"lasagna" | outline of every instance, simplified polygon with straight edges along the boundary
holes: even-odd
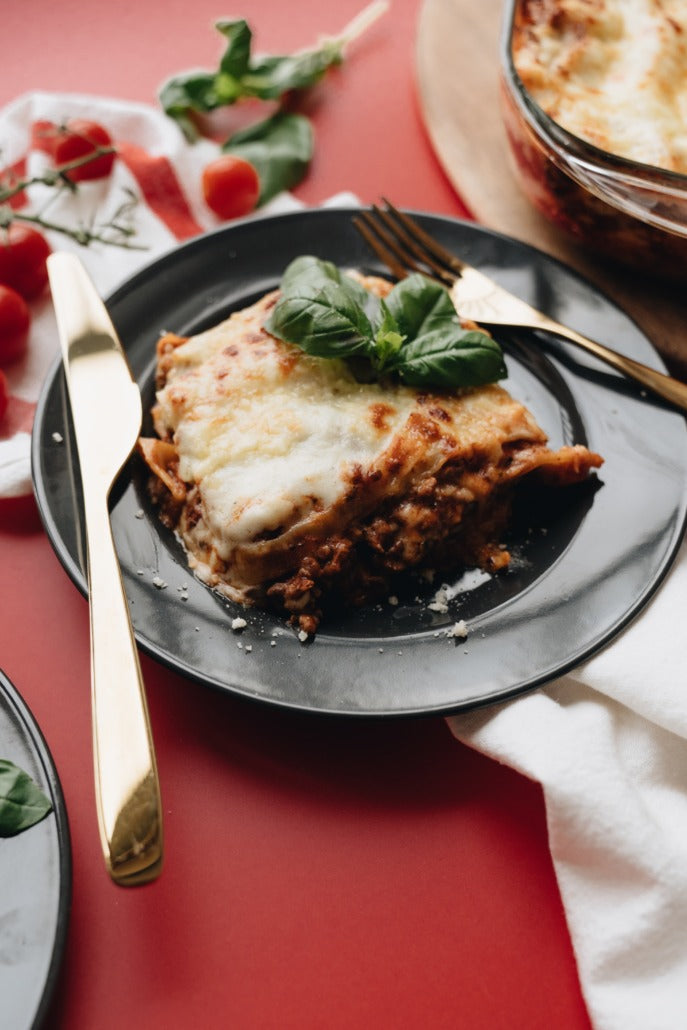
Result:
[[[514,25],[512,50],[515,67],[527,91],[546,113],[569,132],[612,154],[687,175],[687,6],[683,0],[520,0]]]
[[[315,357],[270,335],[264,324],[280,293],[274,291],[209,330],[187,338],[166,334],[158,342],[156,398],[152,413],[156,436],[141,439],[138,447],[151,472],[151,490],[164,522],[178,534],[197,578],[236,602],[274,609],[285,615],[300,634],[313,634],[324,614],[338,606],[361,605],[385,597],[403,573],[479,567],[493,572],[506,566],[510,557],[501,540],[508,520],[512,486],[531,475],[557,486],[582,481],[602,459],[579,444],[552,451],[531,413],[498,385],[431,392],[389,382],[359,382],[345,360]],[[391,288],[386,279],[358,278],[366,288],[382,296]]]

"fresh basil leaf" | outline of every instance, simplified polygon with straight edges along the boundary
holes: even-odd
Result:
[[[315,290],[325,286],[330,282],[334,282],[348,292],[352,299],[362,307],[372,322],[376,324],[381,316],[379,299],[353,278],[346,274],[333,263],[308,255],[295,258],[289,265],[282,276],[281,289],[282,295],[302,291],[306,288]]]
[[[287,267],[282,276],[280,287],[282,295],[289,293],[298,288],[299,284],[322,285],[328,281],[332,281],[341,284],[342,276],[338,267],[331,262],[323,260],[311,255],[303,255],[293,260]]]
[[[265,325],[267,331],[287,342],[296,343],[309,354],[321,357],[344,357],[370,351],[373,328],[365,312],[348,289],[344,285],[328,280],[320,285],[311,285],[306,282],[293,288],[278,301]]]
[[[410,386],[438,386],[451,388],[483,385],[505,377],[507,373],[500,346],[492,337],[478,330],[465,330],[456,324],[453,328],[447,327],[431,330],[404,344],[387,366],[387,370],[396,372],[404,383]]]
[[[217,76],[213,73],[198,71],[191,71],[174,77],[163,84],[159,94],[159,99],[165,113],[177,122],[189,141],[195,140],[199,134],[191,116],[193,112],[201,113],[211,111],[227,102],[219,93],[217,87]]]
[[[206,113],[226,105],[231,105],[245,96],[274,101],[290,91],[309,88],[322,78],[329,68],[343,61],[343,40],[328,41],[320,47],[292,55],[280,55],[251,58],[252,32],[245,19],[216,21],[215,27],[228,41],[216,71],[195,70],[179,73],[163,83],[159,93],[159,99],[164,111],[178,123],[190,141],[199,137],[192,117],[193,113]],[[312,151],[309,123],[307,129],[302,124],[297,132],[293,127],[289,130],[298,141],[292,140],[287,171],[282,154],[282,168],[275,175],[277,186],[266,186],[262,202],[281,190],[297,183],[302,177],[303,153],[308,153],[305,163],[309,162]],[[289,181],[287,186],[279,185],[283,181]]]
[[[43,819],[52,809],[51,802],[27,774],[9,760],[0,759],[0,837],[14,836]]]
[[[385,299],[381,300],[330,262],[308,255],[295,259],[286,269],[281,282],[281,295],[265,325],[268,332],[319,357],[364,358],[377,376],[393,374],[410,386],[458,387],[480,385],[497,380],[507,374],[500,346],[485,332],[462,329],[447,291],[443,286],[420,275],[412,276],[393,287]]]
[[[396,322],[401,333],[409,339],[413,339],[444,325],[457,323],[456,310],[445,287],[421,274],[415,273],[397,283],[386,298],[385,303]]]
[[[451,387],[479,385],[505,377],[506,371],[500,346],[485,332],[462,329],[448,292],[444,286],[419,274],[414,274],[396,284],[386,299],[386,304],[406,342],[386,363],[386,369],[395,371],[406,384],[415,386],[440,385]]]
[[[268,56],[253,62],[243,77],[243,83],[246,94],[263,99],[275,99],[290,91],[309,88],[317,83],[329,68],[342,62],[342,46],[338,43],[329,43],[318,49],[305,51],[298,54],[281,56]]]
[[[243,19],[235,20],[220,20],[215,23],[215,27],[227,40],[227,47],[220,61],[220,71],[240,81],[249,69],[252,34],[247,22]]]
[[[279,193],[290,189],[301,181],[307,172],[313,153],[313,136],[310,122],[305,116],[279,111],[269,118],[233,134],[222,147],[223,151],[247,160],[256,168],[260,182],[259,204],[263,204]]]

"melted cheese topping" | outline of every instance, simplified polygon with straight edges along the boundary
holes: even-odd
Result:
[[[293,561],[292,548],[307,536],[321,538],[374,510],[383,500],[402,496],[420,477],[432,474],[453,457],[479,453],[481,461],[498,465],[509,442],[544,444],[546,437],[527,410],[498,385],[446,395],[425,393],[400,385],[358,382],[344,362],[313,357],[270,336],[261,326],[277,296],[273,293],[210,330],[165,349],[164,339],[159,364],[163,381],[152,417],[161,440],[170,442],[178,459],[176,474],[190,493],[177,527],[201,578],[215,580],[218,561],[226,565],[219,577],[239,588],[264,580],[267,568],[277,569]]]
[[[521,0],[513,40],[514,63],[526,89],[545,112],[568,131],[613,154],[687,175],[687,4],[682,0]]]

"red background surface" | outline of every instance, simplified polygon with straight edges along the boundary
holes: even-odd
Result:
[[[454,741],[442,719],[354,723],[263,708],[196,686],[142,656],[165,807],[166,864],[158,883],[130,891],[113,886],[104,871],[97,835],[90,740],[88,606],[63,573],[30,505],[0,505],[0,566],[3,570],[0,663],[30,705],[45,735],[60,774],[68,808],[73,850],[73,900],[66,954],[47,1026],[60,1030],[128,1027],[467,1027],[578,1030],[589,1026],[549,853],[542,796],[537,786]],[[222,45],[211,24],[218,17],[245,16],[253,28],[257,50],[282,52],[308,45],[321,33],[335,33],[362,5],[362,0],[326,5],[319,0],[253,0],[243,8],[223,8],[217,0],[122,0],[114,7],[83,0],[4,0],[0,104],[32,89],[75,91],[154,102],[157,85],[172,72],[214,64]],[[297,195],[313,204],[344,188],[369,203],[384,193],[401,205],[461,216],[465,210],[437,163],[422,125],[415,89],[414,44],[420,0],[393,0],[392,9],[317,89],[307,105],[316,129],[316,159]]]

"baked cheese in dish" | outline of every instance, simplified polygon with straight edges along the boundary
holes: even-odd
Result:
[[[687,4],[682,0],[520,0],[516,13],[512,43],[513,62],[525,88],[538,105],[567,131],[612,154],[687,175]]]
[[[444,572],[466,566],[495,570],[508,564],[509,554],[499,543],[509,515],[510,486],[531,473],[558,485],[582,481],[602,459],[581,445],[549,450],[545,434],[525,407],[498,385],[431,392],[392,382],[358,382],[345,360],[315,357],[270,335],[263,326],[280,293],[274,291],[209,330],[188,338],[166,334],[158,343],[156,402],[152,412],[157,437],[140,439],[140,451],[152,472],[151,489],[164,521],[177,532],[197,577],[233,600],[283,611],[301,632],[314,633],[323,614],[339,605],[359,605],[387,595],[401,572],[439,567]],[[381,296],[392,287],[385,280],[370,277],[358,281]]]

